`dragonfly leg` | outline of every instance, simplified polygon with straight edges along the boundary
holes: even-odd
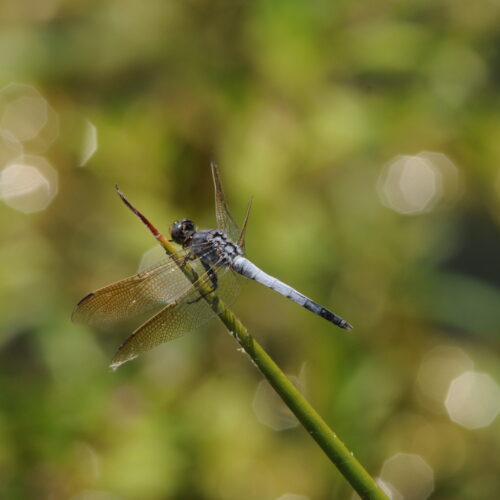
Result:
[[[206,271],[208,276],[209,276],[212,286],[211,292],[215,291],[217,287],[218,284],[217,275],[213,268],[211,266],[206,260],[202,259],[200,259],[202,263],[202,264]]]
[[[211,282],[210,290],[206,293],[200,291],[200,297],[192,301],[188,302],[190,304],[198,302],[199,300],[203,298],[207,295],[215,291],[217,288],[218,281],[216,272],[214,270],[206,260],[200,259],[201,262]]]
[[[196,257],[197,256],[193,253],[187,253],[187,254],[183,256],[180,260],[178,258],[176,259],[177,263],[181,268],[185,266],[188,262],[194,260]]]

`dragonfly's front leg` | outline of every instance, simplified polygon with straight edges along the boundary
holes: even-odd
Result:
[[[197,259],[198,257],[194,252],[190,252],[181,257],[177,256],[173,256],[173,258],[177,264],[180,268],[184,268],[189,262]]]
[[[177,258],[179,267],[183,268],[188,262],[196,259],[196,255],[192,252],[190,252],[186,254],[180,259]]]

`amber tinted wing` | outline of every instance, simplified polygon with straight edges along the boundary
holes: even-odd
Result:
[[[169,256],[164,254],[162,258],[153,266],[134,275],[99,289],[87,295],[78,303],[73,312],[72,317],[73,321],[92,325],[108,326],[115,323],[133,318],[139,315],[159,309],[184,294],[192,285],[180,269],[178,264]],[[198,264],[192,261],[191,265],[201,274],[205,273],[204,269]],[[185,256],[181,252],[180,259]]]
[[[112,361],[111,367],[115,368],[160,344],[176,338],[194,329],[214,316],[215,313],[206,301],[200,295],[197,288],[193,285],[185,294],[166,306],[129,336],[119,349]],[[218,268],[218,284],[216,292],[217,296],[228,306],[237,295],[239,287],[236,277],[226,268]],[[210,285],[210,279],[206,273],[198,281]]]

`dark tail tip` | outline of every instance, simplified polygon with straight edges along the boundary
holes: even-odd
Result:
[[[319,312],[315,309],[309,309],[311,310],[328,321],[329,321],[339,327],[349,331],[353,329],[352,325],[351,325],[345,320],[339,316],[338,316],[324,307],[319,306]],[[307,305],[304,307],[308,308]]]
[[[348,331],[352,330],[353,328],[351,324],[350,324],[346,321],[342,319],[338,324],[338,326]]]

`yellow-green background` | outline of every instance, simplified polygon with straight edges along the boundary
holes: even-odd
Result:
[[[0,205],[0,499],[273,499],[289,492],[315,499],[350,499],[352,490],[301,427],[278,432],[259,423],[251,404],[261,376],[216,321],[111,373],[106,365],[129,329],[103,334],[69,322],[72,307],[86,292],[134,272],[141,255],[154,241],[114,195],[115,182],[164,232],[175,217],[190,216],[206,228],[214,225],[209,159],[218,160],[235,218],[240,220],[249,196],[255,196],[247,243],[247,255],[265,270],[275,274],[348,319],[356,327],[349,335],[253,282],[245,286],[233,310],[288,373],[298,375],[304,365],[307,397],[375,477],[386,459],[399,452],[419,454],[434,470],[435,500],[497,499],[499,484],[499,424],[472,431],[451,422],[444,410],[424,405],[416,387],[417,372],[426,353],[436,345],[458,346],[473,360],[475,369],[497,378],[500,323],[500,160],[498,3],[491,1],[244,1],[3,1],[0,6],[0,84],[23,83],[35,86],[59,115],[60,135],[45,155],[59,174],[59,194],[45,211],[28,215]],[[443,153],[460,169],[464,195],[427,213],[405,216],[382,206],[375,187],[385,165],[399,154],[413,155],[425,150]],[[79,169],[73,127],[75,116],[87,118],[97,127],[99,148],[87,165]]]

